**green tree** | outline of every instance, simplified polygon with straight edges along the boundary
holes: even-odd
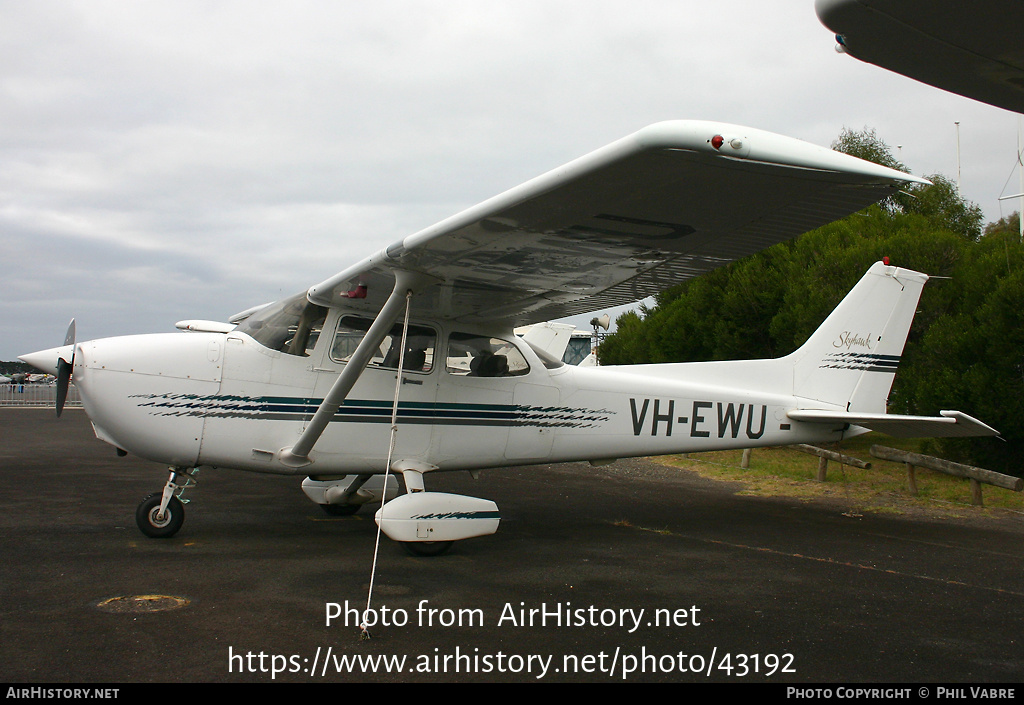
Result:
[[[999,430],[1003,441],[987,439],[936,439],[929,444],[937,455],[1019,475],[1023,472],[1018,460],[1024,445],[1024,260],[1024,251],[1017,230],[991,231],[977,243],[968,247],[951,280],[936,283],[939,287],[951,289],[956,295],[947,296],[947,311],[929,326],[916,347],[913,363],[906,372],[900,371],[907,406],[919,413],[935,414],[941,409],[956,408],[975,416]]]
[[[1014,212],[1008,216],[1000,218],[1000,220],[986,225],[983,232],[983,236],[1002,233],[1007,233],[1016,234],[1019,238],[1020,232],[1020,213]]]
[[[909,169],[893,155],[891,149],[885,141],[880,138],[874,128],[865,127],[860,132],[844,127],[839,136],[830,146],[833,150],[894,169],[901,172],[909,173]],[[881,201],[880,206],[889,212],[905,210],[907,198],[906,193],[898,192]]]
[[[940,173],[926,177],[932,184],[911,184],[882,202],[882,207],[891,212],[918,213],[931,219],[937,227],[945,228],[971,240],[977,240],[982,233],[983,213],[979,206],[962,198],[955,184]],[[844,127],[840,135],[832,144],[832,149],[909,174],[909,168],[892,155],[891,149],[872,127],[857,131]]]
[[[878,136],[875,128],[865,127],[862,131],[857,131],[844,127],[836,140],[832,143],[831,148],[836,151],[847,154],[903,172],[909,171],[905,165],[893,156],[890,148],[887,143]]]
[[[932,183],[931,185],[916,185],[909,190],[910,199],[904,201],[904,211],[912,213],[919,213],[931,219],[936,226],[945,228],[970,240],[978,240],[982,234],[983,212],[979,206],[961,197],[954,183],[942,175],[935,174],[927,177]]]

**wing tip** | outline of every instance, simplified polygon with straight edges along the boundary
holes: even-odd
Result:
[[[670,120],[650,124],[630,136],[643,149],[682,149],[724,158],[741,159],[780,166],[835,172],[872,180],[879,180],[889,184],[917,183],[927,185],[932,184],[928,180],[799,139],[764,130],[729,123],[700,120]]]

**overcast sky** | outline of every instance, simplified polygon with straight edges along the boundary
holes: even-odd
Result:
[[[61,343],[69,320],[76,317],[79,340],[131,333],[172,331],[175,321],[188,318],[225,319],[233,313],[307,288],[394,241],[657,120],[712,119],[765,129],[828,146],[844,128],[873,127],[915,174],[957,176],[957,130],[960,121],[961,189],[992,221],[1017,209],[998,196],[1019,193],[1015,164],[1017,115],[926,86],[835,52],[832,34],[817,20],[812,1],[428,0],[378,2],[63,2],[0,0],[0,304],[0,360]]]

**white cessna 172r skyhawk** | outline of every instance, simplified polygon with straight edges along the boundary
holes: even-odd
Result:
[[[995,430],[960,412],[944,411],[938,418],[886,415],[887,398],[926,275],[877,262],[803,346],[780,359],[599,367],[568,367],[547,350],[513,334],[514,327],[630,303],[870,205],[917,178],[787,137],[728,124],[672,121],[655,124],[402,240],[291,298],[237,315],[229,324],[184,320],[177,327],[194,332],[109,338],[75,344],[73,321],[65,345],[20,358],[59,377],[62,401],[71,373],[97,436],[119,450],[171,466],[164,490],[145,499],[137,511],[138,526],[150,537],[170,537],[183,525],[181,494],[201,465],[304,477],[306,495],[332,513],[344,514],[397,495],[399,473],[408,492],[382,505],[376,516],[382,532],[420,555],[440,553],[455,540],[494,533],[499,520],[495,503],[478,498],[424,491],[423,475],[430,472],[804,443],[823,443],[878,429],[897,436],[995,435]]]

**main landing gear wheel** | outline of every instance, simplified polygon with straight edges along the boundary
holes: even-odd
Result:
[[[401,542],[406,551],[415,556],[426,557],[433,557],[442,555],[450,549],[455,541],[410,541],[408,542]]]
[[[169,538],[175,535],[182,525],[184,520],[184,508],[182,502],[176,497],[172,496],[163,517],[158,516],[163,493],[155,493],[146,497],[137,508],[136,517],[137,524],[142,533],[151,538]]]

